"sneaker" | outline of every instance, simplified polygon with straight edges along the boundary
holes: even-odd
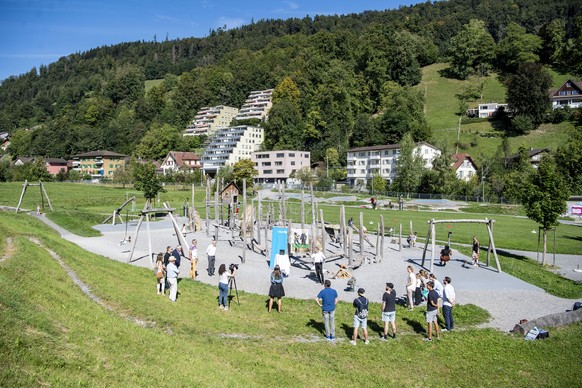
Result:
[[[331,337],[326,335],[325,338],[328,342],[329,341],[331,340]]]
[[[223,305],[219,305],[219,309],[224,310],[224,306]]]
[[[479,264],[475,263],[474,262],[473,267],[478,267],[478,265]]]
[[[356,341],[352,340],[350,340],[350,344],[356,346],[357,345]]]
[[[229,307],[228,309],[228,306],[224,306],[224,311],[228,311]]]
[[[330,340],[333,341],[335,341],[335,337],[332,335],[331,337],[330,335]]]
[[[423,338],[423,341],[430,342],[432,342],[432,339],[430,338]]]
[[[396,334],[393,334],[392,337],[395,341],[396,338]]]
[[[380,340],[383,341],[387,341],[387,336],[380,336]]]
[[[440,332],[448,332],[449,330],[445,328],[444,328],[440,330],[442,331]]]
[[[369,340],[365,340],[365,344],[368,345],[369,344]]]

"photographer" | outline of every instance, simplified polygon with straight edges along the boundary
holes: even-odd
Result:
[[[219,290],[219,308],[226,311],[228,310],[228,304],[227,302],[228,298],[228,294],[229,278],[235,277],[237,266],[232,263],[229,267],[230,273],[226,269],[226,264],[221,264],[218,271],[219,275],[219,282],[218,286]]]

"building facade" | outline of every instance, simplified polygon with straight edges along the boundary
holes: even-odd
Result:
[[[351,185],[366,184],[377,174],[389,182],[393,182],[397,174],[397,163],[400,153],[400,144],[390,144],[377,146],[361,147],[348,150],[347,155],[347,182]],[[437,148],[425,142],[415,144],[414,152],[422,157],[426,168],[432,168],[432,160],[441,153]]]
[[[220,168],[227,165],[231,166],[242,159],[251,159],[252,152],[258,151],[264,139],[264,131],[262,127],[248,126],[235,126],[237,127],[223,128],[219,129],[212,137],[202,157],[202,168],[206,174],[215,175]]]
[[[305,167],[310,167],[310,152],[305,151],[283,150],[278,151],[260,151],[252,153],[252,159],[258,172],[256,179],[259,183],[274,183],[278,181],[282,181],[287,182],[291,175],[298,170]]]
[[[188,125],[183,135],[188,136],[213,135],[217,129],[222,128],[229,127],[232,121],[237,115],[239,111],[237,108],[220,105],[221,106],[207,107],[201,108],[197,113],[194,120]]]
[[[273,89],[266,89],[268,90],[252,91],[247,98],[235,118],[235,120],[257,119],[261,120],[267,117],[269,111],[272,106],[272,97]]]
[[[124,166],[125,166],[127,156],[113,152],[107,151],[94,151],[80,154],[72,156],[72,164],[73,170],[77,171],[82,175],[91,175],[92,179],[97,179],[107,177],[112,177],[115,170]]]
[[[567,106],[571,108],[577,108],[582,106],[582,82],[576,82],[571,80],[567,80],[560,88],[554,89],[550,89],[549,93],[549,97],[552,103],[552,109],[561,108]]]
[[[477,167],[475,163],[471,157],[466,153],[461,153],[452,155],[453,163],[451,168],[456,172],[457,178],[461,180],[468,181],[477,173]]]
[[[201,159],[200,157],[192,152],[188,152],[170,151],[161,164],[160,168],[164,173],[181,171],[192,172],[198,169],[202,168]]]

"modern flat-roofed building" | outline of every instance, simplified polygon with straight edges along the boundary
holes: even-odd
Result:
[[[268,90],[252,91],[247,98],[235,118],[235,120],[257,119],[261,120],[267,117],[269,111],[272,106],[272,99],[273,89],[266,89]]]
[[[210,136],[215,133],[217,129],[228,127],[239,111],[237,108],[221,105],[219,106],[201,108],[197,113],[194,120],[188,125],[183,135],[186,136],[195,136],[206,135]]]
[[[304,167],[310,167],[310,152],[305,151],[283,150],[277,151],[257,151],[252,154],[252,159],[258,172],[256,179],[259,183],[274,183],[278,181],[287,181],[292,173]]]
[[[221,167],[228,165],[232,165],[242,159],[250,159],[253,152],[258,150],[264,139],[264,132],[263,128],[252,126],[237,126],[235,127],[223,128],[219,129],[212,137],[202,156],[202,168],[206,174],[214,175]]]
[[[365,184],[373,178],[377,174],[392,183],[397,175],[396,167],[398,158],[400,154],[400,144],[389,144],[376,146],[360,147],[348,150],[347,155],[347,181],[352,186],[358,183]],[[420,142],[415,145],[414,152],[420,155],[424,161],[425,167],[432,168],[432,161],[441,152],[434,146],[425,142]]]
[[[97,150],[72,156],[72,162],[73,170],[79,171],[81,175],[88,174],[93,178],[112,177],[114,171],[119,168],[125,165],[127,156],[125,155],[109,151],[101,151]]]

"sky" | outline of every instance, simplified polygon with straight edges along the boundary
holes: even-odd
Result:
[[[283,19],[307,16],[358,13],[368,10],[379,10],[392,9],[416,3],[421,0],[276,0],[269,1],[247,0],[73,0],[0,0],[0,80],[26,73],[34,67],[38,69],[41,64],[49,64],[64,56],[102,46],[134,41],[153,41],[155,36],[158,41],[192,37],[204,37],[213,29],[220,27],[235,28],[262,19]]]

